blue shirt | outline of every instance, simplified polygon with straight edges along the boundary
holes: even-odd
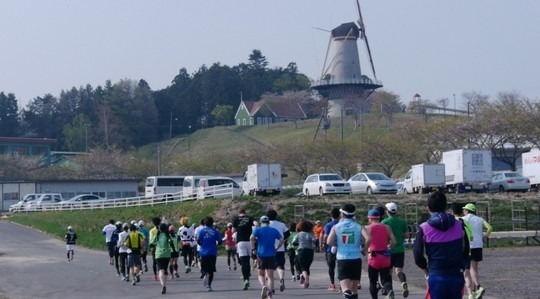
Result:
[[[282,237],[280,232],[276,229],[272,227],[268,226],[260,226],[253,232],[253,236],[257,238],[257,245],[258,243],[257,252],[257,257],[272,257],[276,255],[275,240],[281,240]]]
[[[146,250],[150,249],[149,248],[149,242],[150,244],[149,240],[150,240],[149,236],[149,232],[146,228],[141,226],[140,228],[139,226],[139,231],[145,236],[145,240],[147,240],[146,245]]]
[[[212,227],[203,227],[200,231],[197,237],[197,242],[201,247],[199,251],[199,256],[217,256],[217,245],[222,244],[222,238],[220,234],[217,230]]]
[[[336,236],[336,243],[337,247],[336,258],[338,260],[361,259],[361,226],[356,222],[353,219],[347,218],[334,225],[334,229]]]
[[[333,226],[339,222],[339,220],[333,220],[329,222],[324,226],[324,235],[327,236],[329,235]],[[331,252],[331,246],[326,246],[326,252],[329,253]]]

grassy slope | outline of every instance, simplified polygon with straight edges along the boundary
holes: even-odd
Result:
[[[178,227],[180,218],[186,214],[191,221],[196,223],[202,218],[208,215],[212,216],[222,229],[228,223],[240,207],[244,207],[248,214],[258,218],[271,208],[277,210],[281,220],[288,224],[302,216],[309,220],[326,220],[332,207],[339,206],[344,203],[354,203],[357,207],[358,220],[362,223],[366,223],[365,217],[367,210],[375,206],[381,206],[390,201],[396,202],[400,208],[401,217],[406,217],[406,203],[409,210],[407,214],[417,209],[417,217],[426,212],[424,196],[412,195],[387,195],[369,196],[327,196],[323,198],[315,197],[298,197],[282,198],[278,197],[258,198],[241,198],[233,200],[205,200],[154,206],[87,211],[30,213],[21,213],[11,216],[9,220],[35,228],[58,238],[63,238],[67,226],[72,225],[80,237],[79,244],[89,248],[104,249],[104,239],[101,233],[103,226],[107,224],[109,219],[120,220],[126,222],[143,219],[149,227],[151,217],[158,215],[172,222]],[[491,222],[495,231],[512,230],[510,200],[523,200],[528,201],[532,221],[537,222],[538,208],[538,202],[533,195],[528,198],[510,194],[495,195],[491,194],[448,194],[448,201],[473,202],[489,202],[491,211]],[[478,206],[483,210],[487,209],[487,204],[482,204]],[[415,219],[410,214],[408,219]]]

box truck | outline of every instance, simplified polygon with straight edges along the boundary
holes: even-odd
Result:
[[[281,165],[276,163],[270,164],[252,164],[248,166],[244,176],[243,187],[243,195],[270,195],[281,193],[282,183]]]
[[[405,194],[413,193],[417,193],[422,194],[427,193],[441,189],[445,188],[445,164],[418,164],[412,166],[405,177],[403,181],[403,190]]]
[[[529,152],[522,153],[522,176],[529,178],[532,190],[540,191],[540,149],[534,149]]]
[[[470,191],[487,192],[488,183],[490,185],[492,178],[492,156],[490,150],[480,149],[460,149],[444,152],[443,151],[441,163],[445,165],[446,187],[447,191],[450,192],[458,193]]]

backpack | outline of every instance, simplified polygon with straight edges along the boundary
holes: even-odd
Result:
[[[119,237],[119,232],[120,231],[116,230],[112,233],[110,240],[110,242],[114,244],[115,245],[117,244]]]

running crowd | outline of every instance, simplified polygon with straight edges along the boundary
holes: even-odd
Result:
[[[382,207],[372,209],[367,212],[367,225],[361,225],[356,217],[356,208],[352,203],[330,210],[330,218],[326,224],[304,220],[287,225],[279,220],[275,209],[256,219],[248,215],[244,209],[240,209],[223,232],[218,231],[211,216],[203,218],[197,227],[189,222],[188,217],[181,217],[179,229],[159,217],[152,218],[152,228],[148,230],[143,220],[127,223],[111,220],[102,230],[107,245],[109,257],[108,263],[113,266],[121,280],[135,285],[141,280],[141,274],[149,271],[148,254],[152,257],[151,273],[153,280],[159,281],[162,295],[167,293],[167,281],[179,278],[179,263],[184,266],[184,273],[190,273],[194,267],[199,268],[200,276],[207,291],[211,293],[219,246],[224,243],[227,254],[227,271],[241,269],[242,277],[241,289],[248,291],[253,270],[256,274],[260,287],[262,299],[273,298],[277,288],[281,292],[285,291],[286,268],[287,256],[291,280],[306,288],[310,286],[310,268],[316,252],[323,252],[328,266],[329,291],[340,291],[346,299],[358,299],[363,259],[367,261],[370,297],[376,299],[379,293],[389,299],[396,296],[391,275],[393,271],[400,283],[402,297],[407,299],[409,292],[404,270],[405,250],[404,241],[411,236],[406,222],[397,216],[398,206],[391,202]],[[469,299],[482,298],[486,290],[480,285],[478,264],[482,259],[483,236],[491,234],[492,228],[484,219],[476,215],[476,207],[471,202],[463,206],[454,202],[451,206],[453,214],[447,213],[447,200],[443,193],[435,192],[428,195],[427,204],[430,217],[420,224],[414,240],[413,251],[415,263],[424,273],[426,280],[426,298],[462,298],[466,289]],[[71,225],[66,235],[68,261],[72,261],[77,237]]]

